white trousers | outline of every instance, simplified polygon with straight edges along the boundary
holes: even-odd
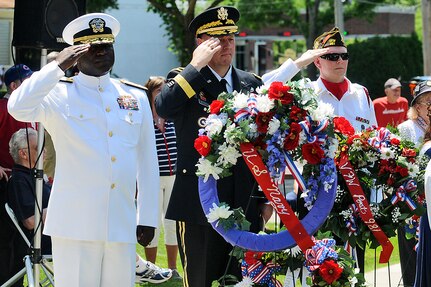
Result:
[[[136,245],[131,243],[108,242],[98,241],[86,241],[74,240],[56,237],[51,237],[52,241],[55,287],[120,287],[134,286],[135,276]]]

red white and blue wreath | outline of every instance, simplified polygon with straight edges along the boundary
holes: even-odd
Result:
[[[260,87],[253,93],[222,93],[210,106],[205,128],[201,130],[199,136],[195,141],[195,148],[202,156],[198,162],[199,192],[202,206],[208,220],[216,231],[224,237],[227,242],[247,250],[262,252],[283,250],[298,245],[304,253],[316,244],[311,237],[326,219],[333,205],[337,186],[337,173],[333,159],[338,147],[338,140],[334,137],[333,126],[333,109],[330,105],[318,102],[317,97],[306,81],[286,83],[274,82],[268,87]],[[255,234],[242,229],[242,220],[237,211],[232,209],[225,203],[220,203],[217,194],[216,179],[231,175],[231,168],[242,155],[260,186],[287,228],[287,230],[272,234]],[[309,213],[303,220],[299,221],[278,189],[277,182],[285,172],[287,167],[294,176],[309,202]],[[305,166],[302,176],[293,162],[300,161]],[[263,282],[255,282],[256,278],[247,273],[243,277],[259,284]]]

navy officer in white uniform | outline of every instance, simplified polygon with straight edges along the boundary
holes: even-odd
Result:
[[[147,246],[154,236],[154,229],[158,224],[158,179],[158,166],[151,109],[145,92],[140,86],[111,79],[109,73],[115,61],[113,43],[120,27],[118,21],[110,15],[97,12],[79,17],[67,25],[63,32],[63,38],[71,46],[60,52],[56,59],[34,74],[11,95],[7,106],[11,115],[21,121],[37,121],[43,124],[51,136],[57,153],[56,175],[48,208],[44,233],[52,237],[56,287],[73,286],[95,287],[100,286],[134,286],[136,241]],[[80,72],[70,81],[61,81],[65,71],[76,64]],[[136,185],[138,189],[137,204],[135,205]]]

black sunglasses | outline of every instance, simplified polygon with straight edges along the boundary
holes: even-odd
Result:
[[[349,59],[349,54],[347,53],[328,53],[330,54],[325,54],[321,56],[320,57],[326,60],[333,61],[338,61],[341,56],[341,59],[345,61]]]

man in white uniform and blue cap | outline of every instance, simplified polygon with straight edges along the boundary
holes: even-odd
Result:
[[[56,287],[73,286],[95,287],[100,286],[134,286],[135,272],[135,250],[136,238],[141,245],[148,245],[154,236],[154,229],[158,224],[158,179],[158,168],[151,109],[144,89],[138,85],[111,79],[109,73],[114,63],[114,53],[113,42],[120,29],[118,21],[109,15],[97,12],[79,17],[67,25],[63,32],[63,39],[71,46],[60,52],[56,59],[34,74],[11,95],[8,106],[11,115],[20,121],[37,121],[42,123],[51,135],[57,155],[55,177],[48,209],[44,233],[52,237]],[[71,80],[62,80],[65,71],[76,64],[80,73]],[[138,189],[137,203],[135,208],[136,185]]]

